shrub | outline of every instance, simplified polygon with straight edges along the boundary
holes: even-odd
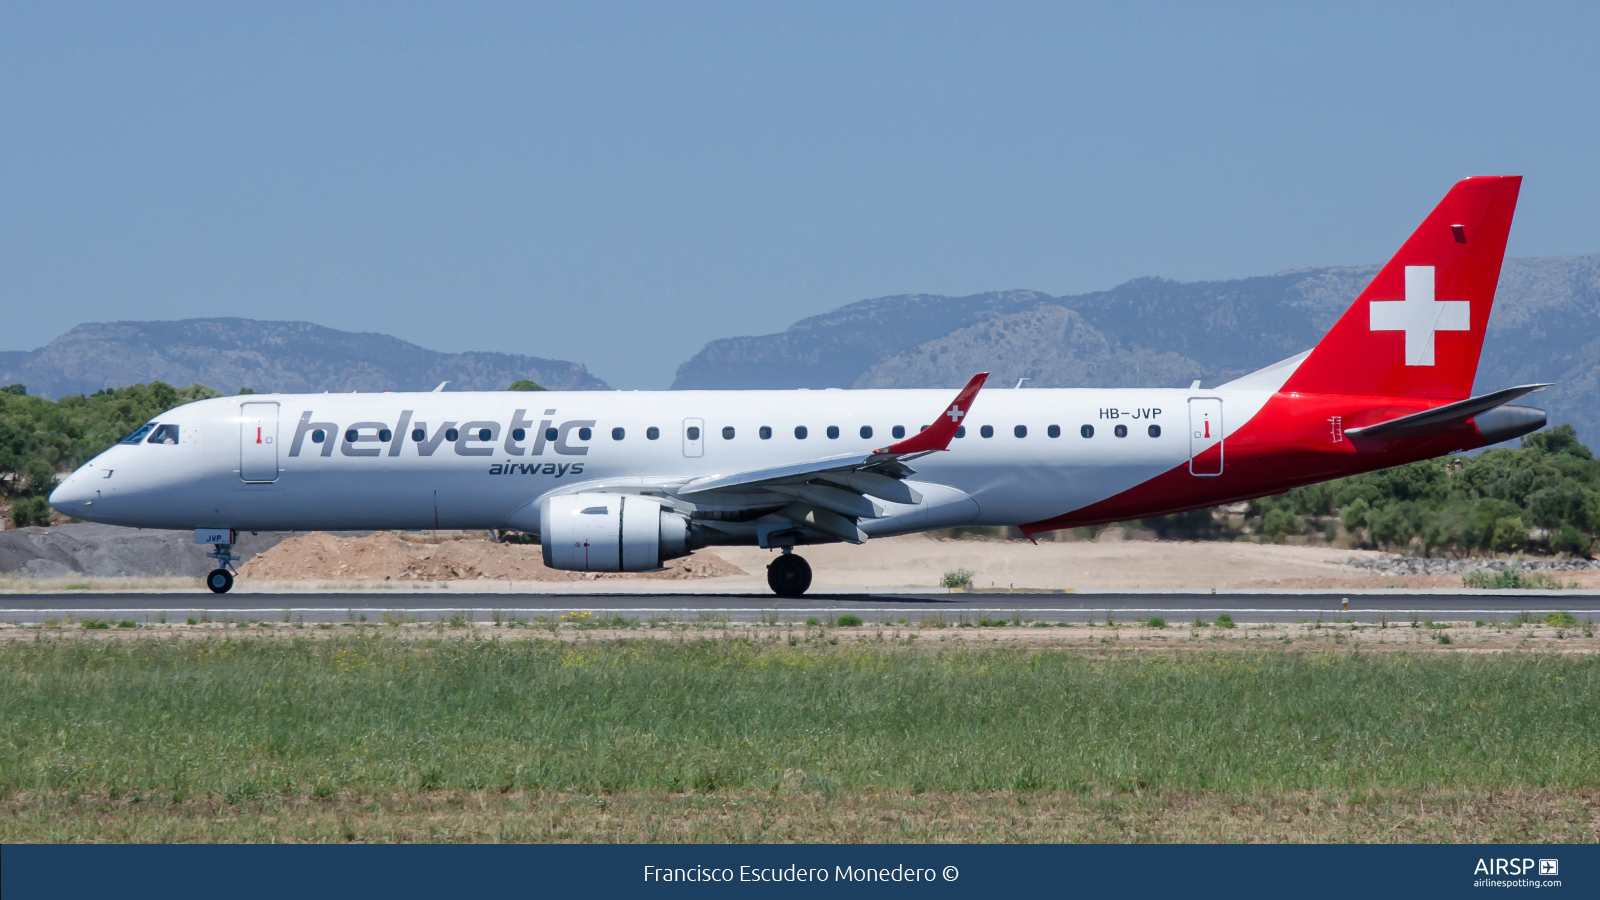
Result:
[[[1153,617],[1146,621],[1146,624],[1149,628],[1162,629],[1166,627],[1166,624],[1163,618],[1159,617]]]
[[[1235,623],[1230,614],[1225,613],[1218,616],[1214,623],[1218,627],[1231,629],[1235,627]]]
[[[111,626],[106,621],[97,619],[91,619],[84,621],[82,627],[85,629],[91,629],[95,630],[102,629],[107,629]]]
[[[838,617],[836,621],[838,626],[847,627],[853,627],[862,625],[862,618],[853,614],[845,614]]]
[[[47,501],[41,497],[27,497],[14,501],[11,508],[10,517],[15,527],[20,528],[38,525],[48,525],[51,513],[51,509]]]
[[[1545,573],[1533,572],[1525,572],[1513,566],[1502,570],[1491,572],[1482,570],[1463,575],[1463,586],[1467,588],[1482,589],[1541,589],[1558,590],[1569,587],[1576,588],[1576,582],[1565,584],[1559,579]]]
[[[132,620],[125,619],[118,622],[117,626],[118,628],[129,629],[138,628],[137,623]]]
[[[808,617],[805,621],[806,626],[817,626],[821,624],[818,618],[814,617]]]
[[[1568,613],[1563,611],[1556,611],[1548,614],[1545,621],[1547,625],[1555,627],[1576,627],[1580,622],[1575,617]]]
[[[1571,524],[1563,524],[1551,539],[1551,547],[1553,551],[1569,553],[1576,556],[1587,556],[1590,544],[1589,538]]]
[[[941,579],[940,586],[952,589],[958,588],[971,589],[973,585],[972,580],[975,573],[971,570],[965,569],[958,569],[945,572]]]

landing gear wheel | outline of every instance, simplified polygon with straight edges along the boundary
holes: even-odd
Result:
[[[206,579],[207,586],[212,592],[220,594],[226,593],[233,587],[234,577],[228,570],[219,568],[209,573]],[[807,579],[809,582],[809,572]]]
[[[803,595],[810,586],[812,579],[812,573],[809,564],[801,557],[791,554],[784,554],[776,558],[768,567],[767,577],[770,588],[779,596],[789,598],[797,598]]]

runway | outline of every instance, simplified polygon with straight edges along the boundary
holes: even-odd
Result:
[[[96,618],[141,623],[199,621],[295,621],[308,622],[381,621],[385,614],[431,622],[464,614],[476,621],[488,621],[496,614],[530,620],[588,610],[596,616],[689,621],[704,620],[802,622],[851,612],[866,621],[942,619],[951,624],[991,617],[1054,622],[1127,621],[1159,616],[1173,625],[1228,613],[1237,622],[1353,621],[1370,622],[1404,620],[1412,615],[1438,621],[1503,620],[1524,612],[1540,614],[1561,610],[1589,620],[1600,618],[1600,594],[1487,592],[1474,594],[1383,592],[1184,593],[1180,592],[908,594],[894,593],[839,593],[784,600],[769,594],[555,594],[457,593],[309,592],[213,595],[190,592],[150,592],[14,594],[0,596],[0,621],[27,626],[53,620]]]

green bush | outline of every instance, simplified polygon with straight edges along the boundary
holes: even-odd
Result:
[[[972,589],[972,580],[975,573],[971,570],[965,569],[958,569],[945,572],[941,579],[940,586],[947,588],[952,588]]]
[[[845,627],[854,627],[862,625],[863,621],[860,617],[853,614],[845,614],[837,617],[836,622],[838,626]]]
[[[1164,629],[1166,626],[1164,619],[1159,617],[1152,617],[1145,623],[1148,627],[1156,629]]]
[[[1214,624],[1218,627],[1231,629],[1235,627],[1235,623],[1230,614],[1225,613],[1218,616]]]
[[[1544,589],[1557,590],[1577,587],[1575,582],[1568,584],[1546,573],[1534,572],[1525,572],[1513,566],[1499,571],[1484,571],[1470,572],[1463,576],[1463,586],[1467,588],[1480,589]]]
[[[14,501],[11,508],[10,517],[15,527],[20,528],[38,525],[47,525],[50,519],[51,509],[47,501],[42,497],[24,497]]]

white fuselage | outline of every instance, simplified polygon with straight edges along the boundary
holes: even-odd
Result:
[[[82,519],[141,527],[257,530],[526,528],[541,496],[578,490],[630,490],[874,450],[930,424],[949,400],[948,390],[804,390],[786,391],[387,393],[241,396],[206,400],[176,408],[154,421],[177,426],[178,443],[119,443],[75,472],[51,496],[55,507]],[[1105,499],[1185,464],[1194,453],[1243,425],[1271,397],[1271,390],[1023,390],[987,390],[978,399],[949,450],[917,459],[909,483],[926,498],[914,507],[888,504],[884,516],[860,523],[868,535],[882,535],[969,524],[1016,524],[1046,519]],[[1219,399],[1224,413],[1202,441],[1191,427],[1191,400],[1214,410]],[[714,514],[715,504],[687,504],[700,514]]]

